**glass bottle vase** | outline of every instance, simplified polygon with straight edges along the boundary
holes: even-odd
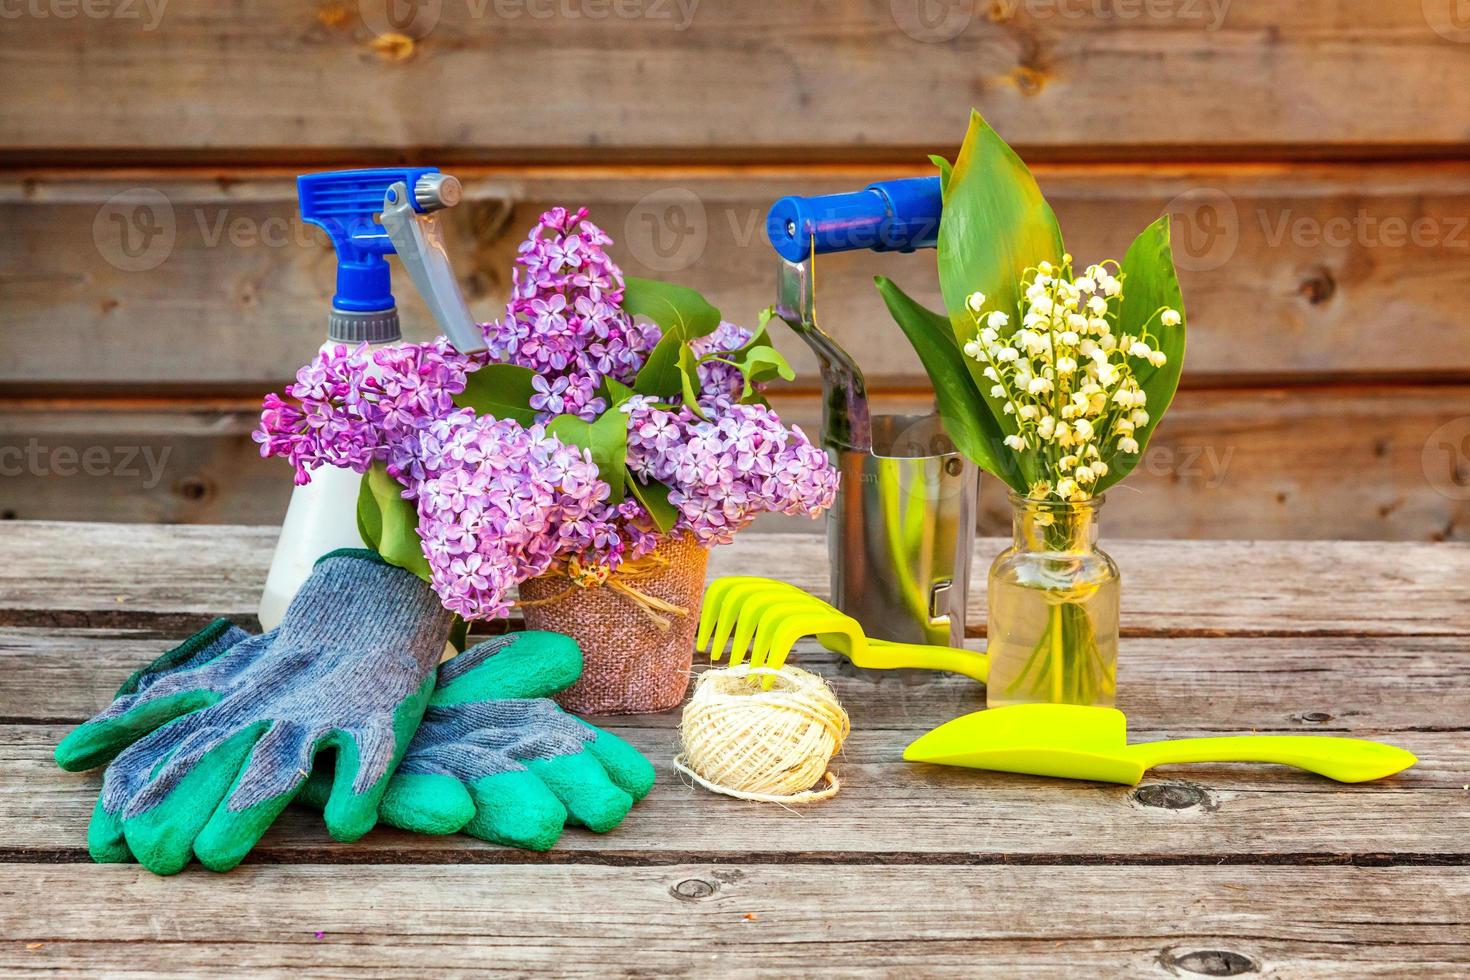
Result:
[[[1119,614],[1120,572],[1112,558],[1097,546],[1097,517],[1103,497],[1083,501],[1035,500],[1012,494],[1013,542],[991,565],[988,583],[988,660],[987,707],[1026,703],[1062,703],[1112,706],[1115,697]]]

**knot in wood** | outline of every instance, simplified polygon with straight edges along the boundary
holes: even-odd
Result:
[[[710,897],[716,893],[719,887],[717,883],[702,879],[693,878],[683,880],[674,885],[670,889],[671,894],[676,898],[683,901],[698,901]]]
[[[1162,784],[1146,784],[1135,789],[1131,795],[1136,802],[1143,806],[1173,810],[1181,810],[1203,805],[1208,802],[1208,796],[1203,789],[1186,783],[1164,783]]]
[[[1210,976],[1234,976],[1259,970],[1257,964],[1248,957],[1232,951],[1216,950],[1198,950],[1185,953],[1165,952],[1162,959],[1165,966],[1177,968],[1192,973]]]

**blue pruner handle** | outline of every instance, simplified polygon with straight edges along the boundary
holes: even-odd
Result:
[[[767,232],[772,245],[781,256],[791,262],[802,262],[812,254],[859,250],[907,252],[936,246],[942,207],[940,179],[936,176],[893,180],[870,184],[861,191],[811,197],[787,196],[774,203],[767,217]]]

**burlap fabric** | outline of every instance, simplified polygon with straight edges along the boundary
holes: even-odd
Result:
[[[572,636],[582,648],[584,664],[581,680],[555,697],[564,708],[582,714],[625,714],[655,712],[672,708],[682,702],[690,677],[708,553],[688,537],[664,538],[655,552],[669,563],[652,574],[627,582],[633,589],[684,608],[685,615],[666,615],[670,628],[662,631],[633,598],[606,585],[575,589],[555,601],[544,601],[565,594],[572,583],[563,575],[551,574],[524,582],[520,587],[521,599],[529,603],[523,610],[527,628],[559,632]]]

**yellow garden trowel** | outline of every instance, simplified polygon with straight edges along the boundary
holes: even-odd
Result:
[[[1116,709],[1062,704],[1023,704],[978,711],[950,721],[915,740],[904,751],[904,760],[1054,777],[1137,784],[1148,769],[1162,764],[1247,762],[1289,765],[1347,783],[1379,779],[1407,769],[1418,760],[1408,751],[1382,743],[1344,737],[1277,735],[1193,738],[1127,745],[1126,716]]]

